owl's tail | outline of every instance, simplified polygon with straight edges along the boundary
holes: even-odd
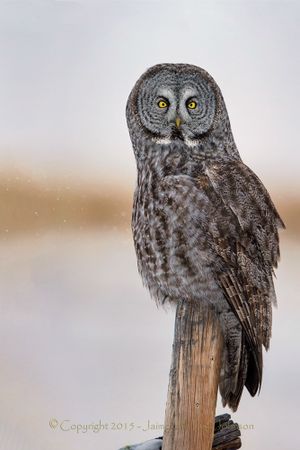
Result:
[[[255,396],[260,387],[262,378],[262,348],[256,350],[255,355],[249,348],[243,332],[238,347],[234,349],[234,356],[231,348],[225,350],[223,357],[223,365],[219,387],[222,398],[222,401],[224,408],[227,404],[233,411],[237,410],[242,394],[245,385],[251,396]]]

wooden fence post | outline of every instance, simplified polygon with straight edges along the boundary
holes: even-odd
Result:
[[[211,450],[214,434],[216,402],[220,372],[223,340],[220,325],[214,312],[207,304],[181,301],[178,305],[176,313],[172,360],[169,382],[164,431],[163,450]]]

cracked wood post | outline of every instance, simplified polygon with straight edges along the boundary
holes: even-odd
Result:
[[[183,301],[178,304],[176,312],[174,340],[165,418],[163,450],[211,450],[214,433],[215,412],[221,363],[221,359],[223,340],[220,325],[212,309],[206,304],[198,304]]]

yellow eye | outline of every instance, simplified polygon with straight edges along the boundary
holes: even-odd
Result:
[[[167,108],[169,106],[168,102],[164,100],[160,100],[158,103],[159,108]]]
[[[190,101],[189,103],[188,101],[187,107],[190,109],[196,109],[197,105],[198,104],[194,101]]]

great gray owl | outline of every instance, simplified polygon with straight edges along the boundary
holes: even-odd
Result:
[[[244,385],[253,397],[260,388],[262,379],[262,345],[268,350],[271,333],[272,303],[276,302],[272,274],[279,258],[279,246],[278,229],[284,225],[261,181],[242,161],[234,141],[226,108],[221,92],[213,78],[204,70],[196,66],[184,64],[160,64],[150,68],[140,77],[130,94],[126,107],[127,122],[137,164],[138,176],[133,208],[132,227],[139,271],[152,296],[159,303],[185,301],[208,302],[213,306],[220,321],[224,338],[224,347],[219,387],[224,407],[227,403],[233,410],[237,409]]]

